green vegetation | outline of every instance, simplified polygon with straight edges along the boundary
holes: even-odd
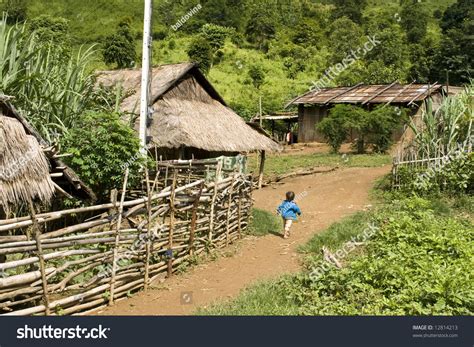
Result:
[[[109,190],[119,187],[122,183],[125,165],[130,169],[130,176],[129,180],[132,185],[137,183],[142,175],[138,171],[145,161],[139,153],[139,141],[133,130],[122,122],[117,114],[109,113],[87,113],[78,122],[74,128],[70,129],[66,136],[61,139],[62,144],[66,152],[74,155],[67,160],[71,167],[81,173],[81,178],[102,198],[106,198]]]
[[[334,167],[338,166],[343,167],[377,167],[391,164],[391,158],[389,155],[375,154],[346,154],[340,155],[336,154],[316,153],[311,154],[279,155],[269,155],[265,163],[264,174],[270,176],[283,174],[302,169],[306,169],[319,166],[324,167]],[[250,156],[248,162],[249,170],[255,172],[258,167],[258,161],[256,156]]]
[[[276,215],[264,210],[256,208],[253,208],[252,211],[251,220],[248,228],[248,232],[252,235],[258,236],[262,236],[271,233],[277,233],[281,231],[282,227],[282,223],[280,219]]]
[[[366,214],[358,214],[335,225],[322,234],[318,235],[303,249],[308,256],[306,262],[307,270],[300,275],[284,277],[275,281],[262,283],[245,290],[236,300],[217,305],[202,311],[198,314],[237,315],[432,315],[470,315],[474,314],[473,293],[474,274],[472,268],[474,245],[474,236],[472,222],[460,217],[446,206],[434,203],[420,198],[413,197],[393,201],[389,204]],[[343,261],[345,266],[340,270],[331,265],[328,270],[320,272],[320,277],[313,277],[314,269],[320,269],[323,261],[319,247],[325,245],[335,252],[345,242],[368,227],[367,221],[374,223],[378,229],[364,246],[352,252]]]
[[[42,134],[49,141],[54,140],[55,134],[61,135],[74,127],[86,111],[103,110],[108,108],[107,93],[101,90],[94,89],[94,79],[87,67],[90,63],[95,53],[93,48],[80,49],[68,58],[64,56],[64,43],[68,40],[64,38],[65,22],[56,20],[50,21],[46,16],[32,22],[31,26],[17,25],[10,27],[6,26],[4,21],[0,21],[0,93],[15,96],[15,104]],[[32,32],[33,28],[39,28]]]
[[[391,136],[393,132],[402,122],[405,118],[405,112],[397,108],[393,107],[378,106],[373,111],[368,111],[361,107],[342,104],[336,106],[330,110],[329,116],[325,117],[317,126],[318,130],[324,135],[334,152],[338,152],[341,145],[352,131],[356,131],[358,138],[354,141],[358,154],[364,153],[369,145],[375,153],[384,153],[389,149],[392,142]]]
[[[132,67],[134,66],[137,54],[136,53],[134,39],[132,35],[130,27],[131,23],[131,18],[126,18],[118,24],[117,32],[105,38],[103,53],[104,62],[107,64],[116,64],[118,68],[123,68]]]

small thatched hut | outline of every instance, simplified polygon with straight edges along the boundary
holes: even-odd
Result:
[[[247,125],[243,119],[230,109],[222,98],[194,63],[163,65],[152,69],[151,96],[151,101],[153,105],[153,114],[148,124],[149,145],[159,148],[159,152],[167,159],[186,158],[193,156],[197,158],[214,157],[220,155],[231,155],[241,152],[247,152],[259,150],[278,151],[281,147],[268,137]],[[141,69],[129,69],[127,70],[104,71],[99,74],[98,83],[108,87],[120,85],[128,96],[122,101],[121,110],[131,115],[131,122],[137,130],[140,98]]]
[[[33,200],[49,203],[56,191],[69,196],[71,194],[82,199],[95,199],[93,192],[83,183],[71,169],[55,157],[55,153],[47,150],[46,146],[42,146],[45,142],[37,132],[16,110],[10,102],[8,97],[0,94],[0,211],[5,211],[14,206],[18,206]]]

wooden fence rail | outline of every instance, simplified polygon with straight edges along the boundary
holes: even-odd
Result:
[[[108,305],[134,291],[146,287],[157,278],[171,275],[190,258],[217,248],[221,248],[240,237],[242,232],[248,225],[252,203],[251,195],[252,183],[251,178],[241,173],[224,170],[217,172],[212,182],[203,178],[204,167],[208,162],[181,162],[161,165],[159,178],[147,178],[147,195],[138,199],[128,200],[120,199],[126,188],[106,204],[46,213],[0,221],[0,255],[6,256],[6,261],[0,264],[0,313],[10,315],[55,315],[84,314]],[[54,230],[48,230],[49,223],[65,217],[94,212],[95,216],[77,224]],[[33,227],[37,228],[36,238],[25,231]],[[167,167],[166,174],[161,170],[163,166]]]

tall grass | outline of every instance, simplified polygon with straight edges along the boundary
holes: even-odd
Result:
[[[107,105],[107,99],[104,93],[94,88],[94,75],[87,69],[95,53],[94,47],[79,49],[77,53],[66,59],[59,54],[54,44],[45,44],[38,39],[34,33],[30,33],[24,25],[7,26],[5,16],[0,22],[0,93],[15,97],[15,104],[42,134],[47,140],[51,140],[51,133],[61,134],[74,127],[81,114],[90,109],[100,109],[103,105]]]
[[[451,153],[461,144],[465,147],[472,142],[473,103],[474,99],[474,80],[467,86],[463,92],[455,96],[451,96],[444,99],[440,107],[434,111],[431,99],[428,99],[425,104],[425,108],[422,114],[422,120],[421,124],[417,125],[412,121],[410,126],[415,135],[415,143],[419,155],[427,157],[433,156],[440,152],[445,153]]]

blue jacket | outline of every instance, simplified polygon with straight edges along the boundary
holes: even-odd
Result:
[[[277,210],[278,214],[279,214],[285,219],[297,220],[297,215],[301,215],[302,212],[295,202],[293,201],[284,200],[278,207]]]

